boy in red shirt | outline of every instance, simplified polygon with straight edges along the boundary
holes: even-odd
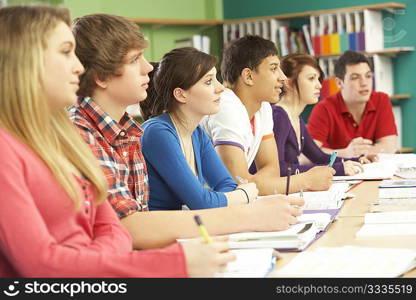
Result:
[[[373,74],[369,60],[363,54],[353,51],[346,51],[338,60],[335,66],[336,81],[341,91],[316,104],[308,121],[308,131],[318,145],[327,153],[337,150],[340,157],[351,157],[375,153],[394,153],[397,149],[397,130],[389,97],[385,93],[373,91]]]

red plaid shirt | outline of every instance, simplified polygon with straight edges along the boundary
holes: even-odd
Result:
[[[69,109],[70,118],[78,128],[81,135],[93,151],[94,155],[98,158],[106,177],[109,188],[109,192],[108,199],[120,218],[127,216],[137,211],[148,211],[149,186],[146,166],[144,158],[142,154],[140,139],[143,133],[143,130],[138,122],[125,113],[120,122],[116,122],[106,113],[90,98],[87,97],[83,99],[79,99],[78,104]]]

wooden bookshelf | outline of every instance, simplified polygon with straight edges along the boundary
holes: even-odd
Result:
[[[167,25],[188,26],[210,26],[221,25],[225,22],[222,20],[206,20],[184,19],[165,19],[145,18],[130,18],[128,19],[138,24],[149,25]]]
[[[411,95],[409,94],[395,94],[397,95],[393,95],[389,98],[393,101],[397,101],[403,99],[407,99],[411,98]]]
[[[414,51],[414,47],[391,47],[393,48],[389,48],[383,49],[379,51],[369,52],[367,52],[357,51],[362,53],[370,56],[373,55],[387,55],[394,56],[401,53],[411,52]],[[322,55],[318,55],[315,57],[320,58],[324,58],[337,57],[341,55],[342,54],[326,54]]]
[[[397,153],[412,153],[414,152],[414,148],[408,147],[403,147],[397,151],[399,152]]]
[[[316,15],[338,13],[345,12],[358,11],[366,9],[379,10],[387,10],[405,8],[406,4],[397,3],[393,2],[384,3],[369,5],[359,6],[345,7],[333,9],[321,10],[309,11],[297,13],[293,13],[276,15],[257,17],[251,18],[246,18],[227,20],[224,21],[224,24],[232,23],[249,22],[261,21],[264,20],[277,19],[284,20],[282,19],[303,18],[308,17],[312,15]]]

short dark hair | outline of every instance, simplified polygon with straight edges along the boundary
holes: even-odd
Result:
[[[141,108],[142,116],[144,120],[154,117],[166,112],[172,112],[177,104],[176,99],[173,94],[173,90],[178,87],[182,89],[187,90],[195,84],[216,65],[216,58],[210,55],[191,47],[180,48],[174,49],[164,55],[160,62],[153,64],[154,68],[153,72],[148,73],[150,79],[147,98],[139,103]]]
[[[345,51],[343,55],[339,57],[335,64],[334,70],[335,74],[336,77],[342,80],[344,79],[346,72],[346,66],[351,65],[355,65],[361,63],[367,63],[371,70],[373,71],[373,67],[371,62],[366,56],[361,53],[355,51],[350,50],[346,51]]]
[[[274,55],[278,55],[277,49],[274,43],[259,36],[252,35],[248,35],[231,41],[224,51],[221,67],[221,75],[225,82],[232,84],[236,83],[244,68],[249,68],[255,71],[265,58]]]
[[[120,70],[125,63],[125,56],[130,50],[137,49],[144,49],[148,44],[138,25],[124,17],[105,14],[93,14],[81,17],[74,20],[73,32],[76,40],[76,54],[85,68],[85,72],[80,76],[80,86],[77,94],[82,97],[91,96],[96,87],[95,79],[105,80],[111,77],[120,75]]]

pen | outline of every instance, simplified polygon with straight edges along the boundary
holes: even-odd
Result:
[[[247,184],[248,182],[248,180],[241,177],[237,175],[235,177],[237,180],[239,184]]]
[[[205,239],[206,243],[210,243],[212,242],[212,238],[209,235],[199,216],[198,215],[194,215],[194,219],[198,226],[198,228],[200,232],[204,239]]]
[[[287,175],[286,190],[286,195],[289,195],[289,191],[290,179],[291,171],[291,167],[288,167],[287,170]]]
[[[302,190],[301,188],[299,193],[301,198],[303,198],[303,188]],[[299,169],[296,169],[295,174],[295,175],[299,175],[300,173]]]
[[[330,158],[329,165],[327,166],[332,167],[334,163],[337,156],[337,151],[333,151]]]

